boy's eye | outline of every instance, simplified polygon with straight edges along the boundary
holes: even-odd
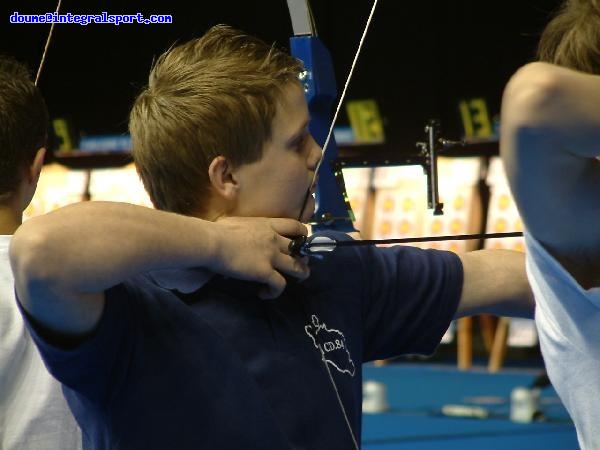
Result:
[[[295,140],[294,141],[291,146],[294,150],[298,151],[302,151],[306,144],[308,140],[308,133],[299,137]]]
[[[299,149],[303,148],[308,140],[308,134],[305,135],[304,134],[298,143],[298,145],[297,145]]]

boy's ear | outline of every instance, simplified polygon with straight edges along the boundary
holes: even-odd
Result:
[[[208,169],[209,178],[213,189],[222,197],[228,200],[234,199],[237,195],[239,189],[239,185],[236,180],[233,166],[227,158],[223,156],[217,156],[212,161]]]
[[[41,173],[43,165],[46,152],[46,147],[41,147],[37,152],[30,167],[29,167],[27,175],[29,183],[37,183]]]

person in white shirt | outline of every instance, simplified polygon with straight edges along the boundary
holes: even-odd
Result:
[[[505,88],[502,103],[500,149],[510,186],[525,227],[528,277],[536,298],[536,320],[542,352],[550,380],[569,412],[576,426],[579,443],[582,449],[600,449],[600,289],[600,122],[600,0],[567,0],[544,30],[538,48],[538,61],[525,65],[514,74]]]
[[[43,163],[48,122],[48,112],[40,92],[31,80],[27,69],[15,60],[2,56],[0,60],[0,450],[69,450],[82,448],[81,432],[63,396],[60,383],[51,376],[44,365],[38,351],[26,329],[14,295],[14,281],[9,261],[8,250],[12,235],[21,224],[23,212],[32,199]]]

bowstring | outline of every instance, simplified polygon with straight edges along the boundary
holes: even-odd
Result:
[[[349,85],[351,80],[360,54],[376,8],[379,0],[374,0],[362,34],[349,71],[341,94],[335,109],[334,115],[330,124],[326,138],[322,148],[322,155],[316,166],[311,184],[305,195],[303,203],[297,220],[300,221],[306,207],[310,194],[310,190],[315,183],[331,138],[333,130]],[[311,20],[312,18],[312,11],[311,13]]]
[[[54,20],[51,24],[50,28],[45,44],[41,59],[38,68],[34,83],[37,87],[41,75],[46,58],[49,47],[52,37],[56,23]],[[62,0],[58,0],[57,6],[55,11],[55,15],[59,13],[61,6]]]
[[[360,40],[347,77],[343,89],[336,107],[334,115],[330,125],[326,139],[323,145],[323,155],[317,165],[313,179],[313,185],[317,177],[318,172],[324,159],[324,155],[326,151],[333,132],[334,127],[347,91],[349,85],[352,77],[368,31],[378,2],[378,0],[374,0],[373,4]]]

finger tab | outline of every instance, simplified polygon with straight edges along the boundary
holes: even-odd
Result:
[[[305,247],[307,240],[307,235],[300,235],[292,238],[289,244],[288,248],[292,256],[306,256]]]

